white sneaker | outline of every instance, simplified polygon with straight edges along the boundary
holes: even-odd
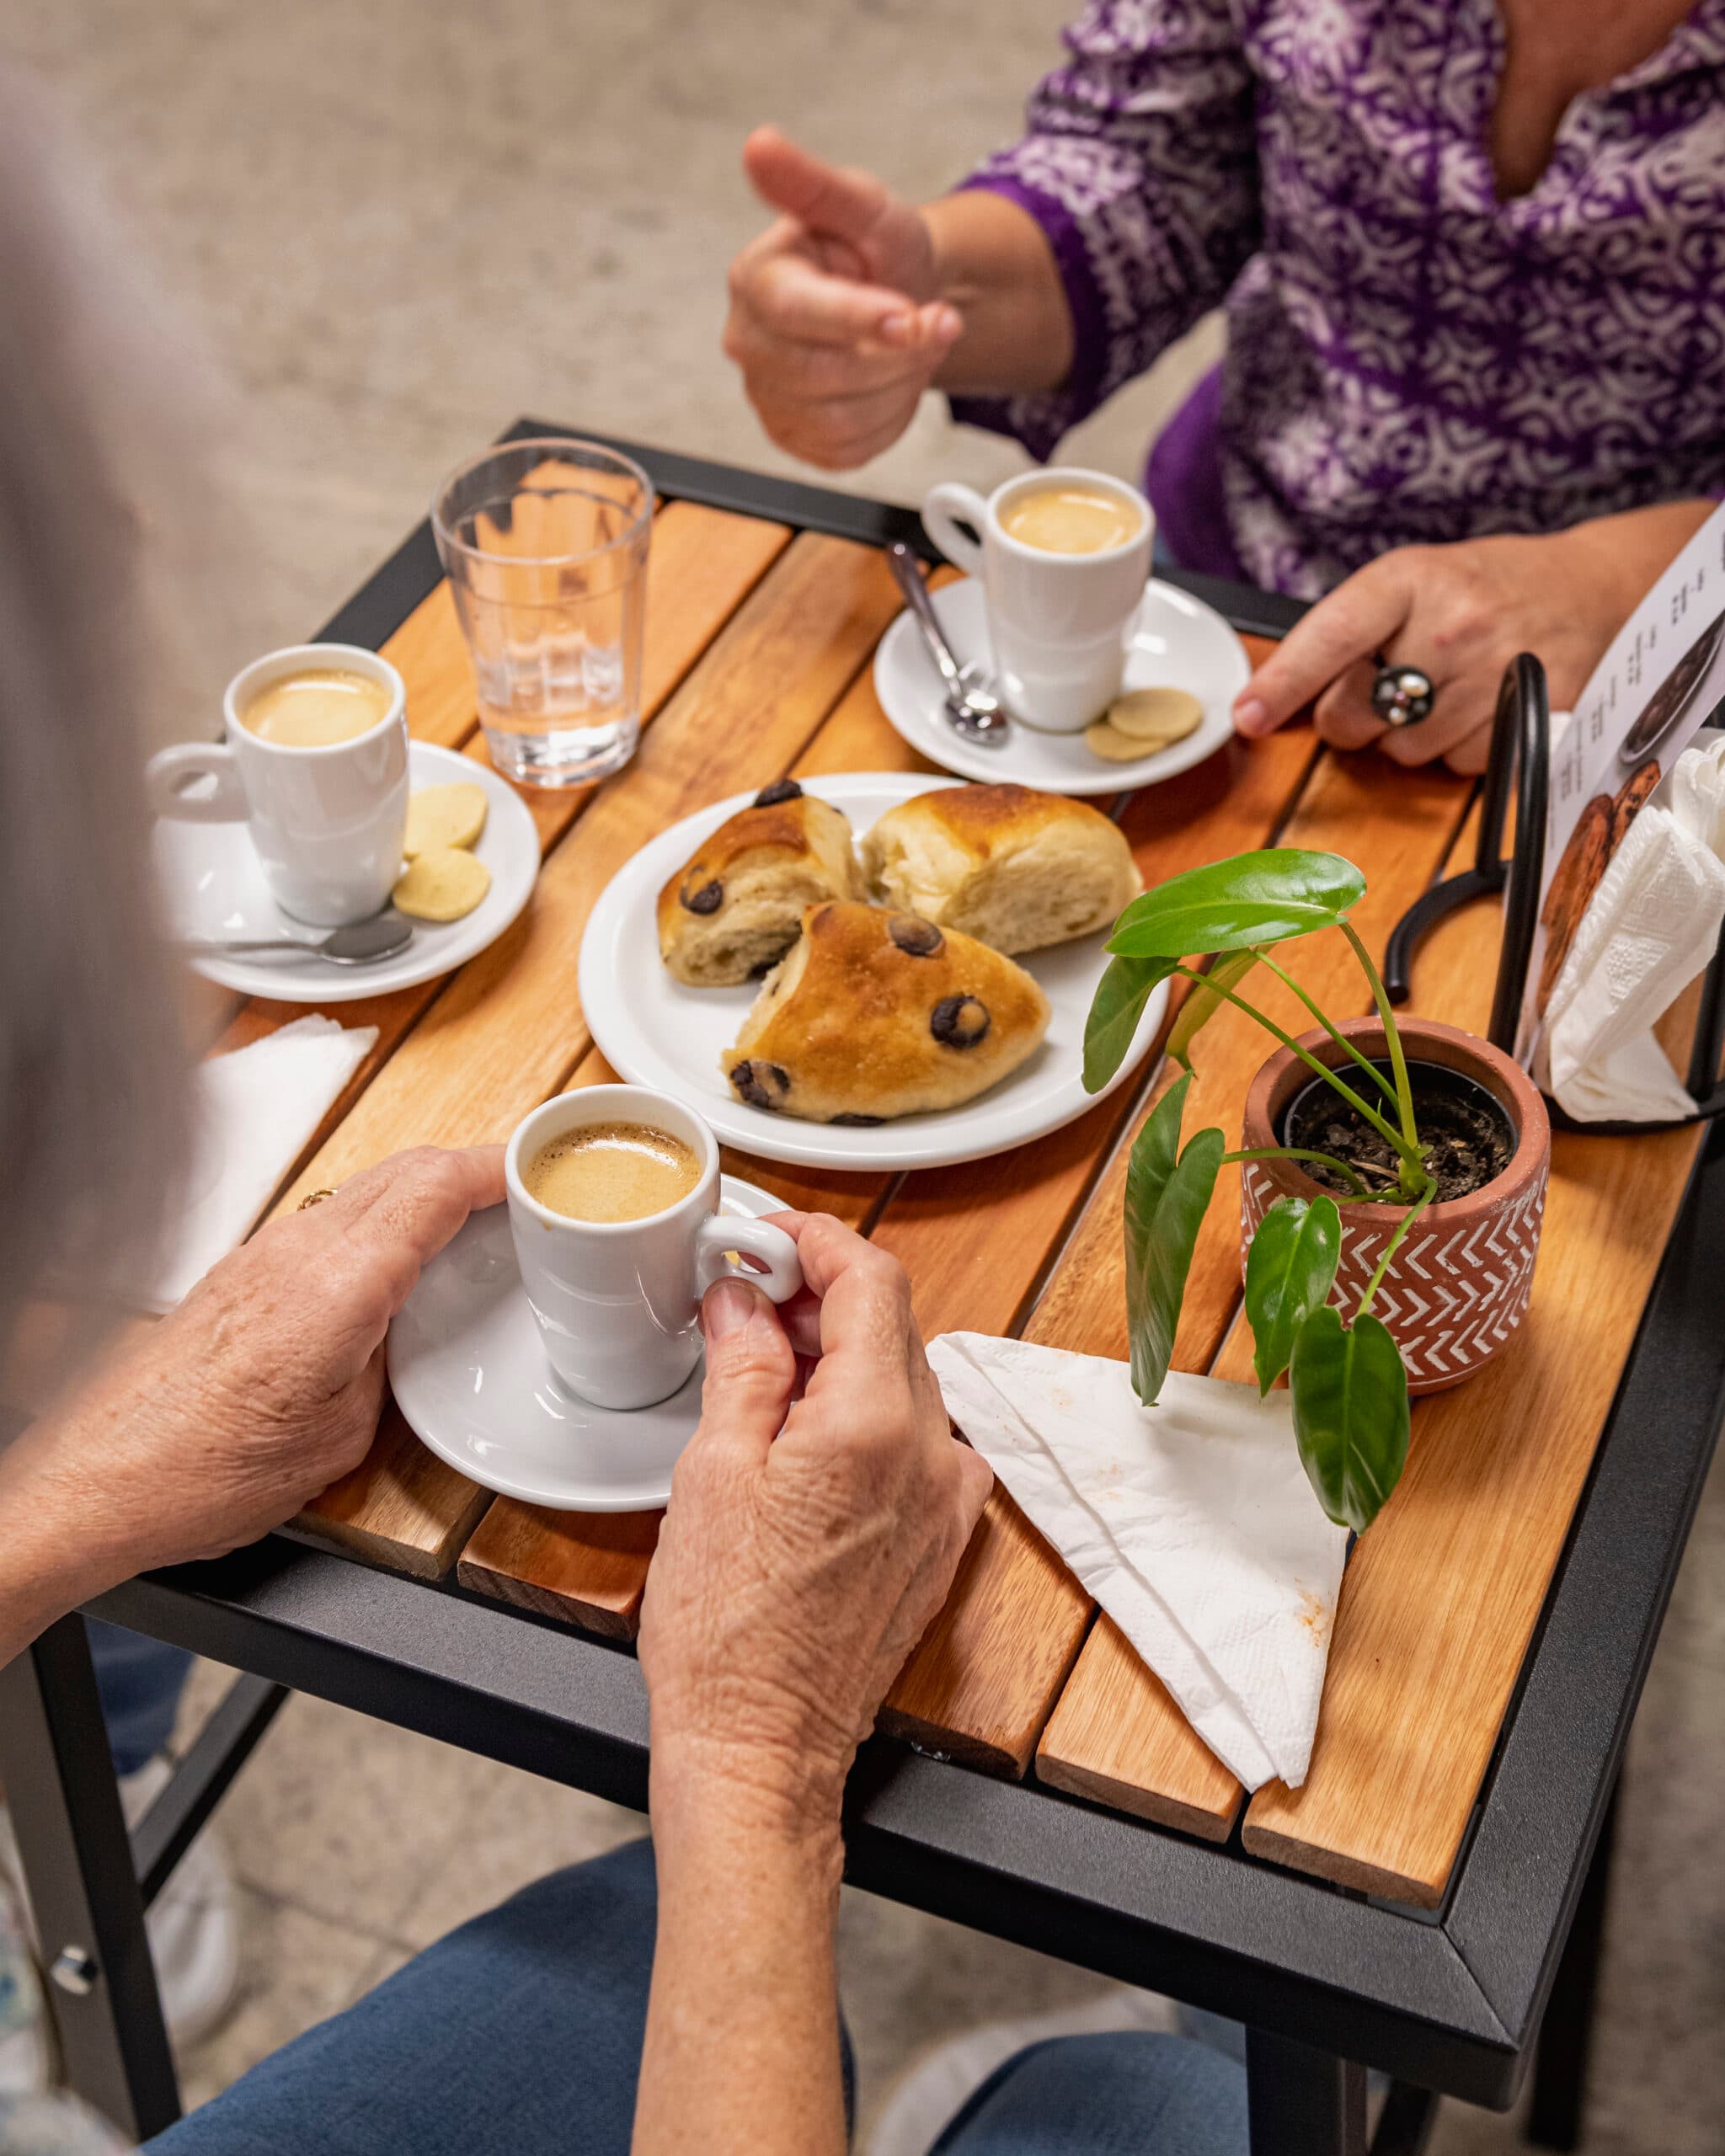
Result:
[[[234,2002],[240,1976],[238,1915],[232,1875],[215,1833],[207,1828],[193,1841],[147,1913],[146,1923],[169,2035],[179,2042],[194,2042],[218,2025]],[[171,1777],[173,1768],[164,1753],[118,1781],[123,1812],[129,1827],[137,1823]],[[0,1803],[0,1892],[8,1882],[24,1907],[21,1866],[7,1808]],[[0,2067],[4,2065],[7,2039],[0,2035]]]
[[[168,2031],[177,2042],[193,2043],[220,2025],[235,2001],[240,1975],[238,1913],[232,1873],[214,1829],[206,1828],[193,1840],[147,1914],[147,1926]],[[118,1783],[127,1826],[136,1825],[171,1778],[173,1769],[165,1754],[158,1754]]]
[[[19,1901],[3,1875],[0,1875],[0,2105],[45,2091],[49,2081],[49,2052],[40,1993]]]

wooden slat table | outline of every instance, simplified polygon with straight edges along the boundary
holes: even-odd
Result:
[[[1694,1134],[1628,1140],[1558,1136],[1533,1310],[1517,1341],[1482,1377],[1417,1407],[1407,1475],[1347,1568],[1312,1767],[1304,1788],[1244,1793],[1003,1492],[993,1496],[948,1603],[892,1689],[862,1769],[850,1850],[858,1876],[979,1921],[1439,2085],[1505,2101],[1525,2056],[1599,1815],[1713,1426],[1701,1385],[1669,1430],[1675,1483],[1615,1648],[1625,1669],[1604,1737],[1545,1769],[1564,1854],[1496,1990],[1457,1944],[1498,1788],[1518,1772],[1516,1687],[1530,1695],[1556,1623],[1552,1583],[1590,1508],[1577,1513],[1637,1338],[1689,1320],[1648,1301],[1697,1163]],[[581,1013],[575,968],[585,921],[606,881],[643,842],[692,808],[788,773],[928,769],[885,723],[869,678],[873,648],[898,605],[878,544],[915,520],[868,504],[644,451],[665,499],[651,556],[644,742],[631,767],[601,787],[529,798],[546,853],[534,899],[510,933],[448,979],[339,1011],[378,1028],[377,1045],[279,1193],[278,1211],[405,1144],[496,1139],[548,1094],[611,1077]],[[267,1673],[294,1659],[297,1681],[574,1779],[637,1796],[638,1679],[628,1657],[659,1518],[578,1518],[492,1497],[422,1449],[392,1408],[367,1460],[306,1511],[294,1539],[365,1561],[362,1573],[297,1547],[106,1598],[131,1621],[202,1643]],[[741,1158],[733,1165],[799,1207],[830,1209],[892,1251],[909,1269],[925,1334],[962,1326],[1110,1356],[1125,1353],[1119,1208],[1129,1142],[1170,1075],[1154,1055],[1131,1084],[1048,1140],[988,1161],[899,1175],[825,1174]],[[1471,840],[1468,788],[1445,774],[1327,753],[1296,727],[1115,804],[1146,882],[1247,847],[1283,842],[1345,851],[1369,879],[1358,923],[1373,944]],[[341,632],[377,643],[403,671],[414,733],[483,759],[469,669],[448,596],[421,533],[340,619]],[[1176,1351],[1180,1368],[1245,1379],[1233,1170],[1199,1239]],[[1417,1008],[1482,1027],[1496,962],[1497,910],[1481,905],[1446,922],[1418,961]],[[586,1767],[535,1750],[547,1709],[483,1673],[487,1652],[516,1673],[555,1651],[585,1684]],[[1210,1025],[1187,1120],[1234,1126],[1263,1040],[1236,1011]],[[385,1625],[457,1636],[467,1705],[427,1706],[421,1648],[370,1636]],[[1350,954],[1321,940],[1303,948],[1301,979],[1326,1001],[1360,1001]],[[253,1001],[228,1018],[219,1048],[257,1039],[298,1011]],[[406,1705],[327,1659],[341,1647],[360,1665],[414,1668]],[[528,1719],[475,1734],[463,1714],[494,1693]],[[1272,1946],[1252,1928],[1271,1904],[1303,1935]],[[1235,614],[1273,629],[1277,604],[1231,592]],[[330,1619],[353,1579],[370,1581],[360,1610]],[[1263,1000],[1286,1022],[1303,1016],[1281,990]]]

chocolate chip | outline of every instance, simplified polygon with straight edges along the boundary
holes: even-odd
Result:
[[[790,1091],[790,1077],[782,1066],[766,1061],[745,1060],[734,1066],[729,1075],[735,1091],[746,1103],[768,1111],[776,1108]]]
[[[831,1117],[830,1121],[834,1126],[855,1127],[873,1127],[883,1124],[886,1119],[880,1116],[858,1113],[844,1113]]]
[[[680,901],[686,910],[700,915],[710,915],[717,911],[723,902],[724,890],[722,882],[714,878],[692,892],[685,887],[680,893]]]
[[[756,797],[754,805],[758,808],[768,807],[802,798],[803,790],[796,780],[787,778],[769,785],[760,791]]]
[[[892,914],[889,922],[888,931],[891,941],[900,951],[915,957],[930,957],[938,953],[943,945],[943,935],[935,925],[912,914],[899,912]]]
[[[988,1033],[992,1020],[985,1006],[974,995],[964,995],[943,998],[934,1007],[930,1018],[930,1030],[937,1042],[960,1049],[968,1049],[980,1044]]]

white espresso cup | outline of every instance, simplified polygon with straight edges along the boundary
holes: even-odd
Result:
[[[363,648],[327,643],[286,648],[257,659],[234,677],[224,696],[225,739],[220,743],[185,743],[163,750],[147,766],[146,780],[152,809],[158,816],[200,822],[246,821],[270,891],[282,911],[308,925],[332,929],[368,919],[382,910],[401,872],[409,794],[409,746],[403,681],[390,662]],[[286,676],[322,667],[359,673],[388,692],[388,709],[375,725],[351,739],[323,746],[297,746],[267,740],[244,726],[239,714],[260,691]]]
[[[594,1405],[618,1410],[644,1407],[677,1392],[702,1353],[698,1309],[707,1289],[729,1273],[757,1286],[776,1304],[785,1301],[802,1286],[802,1271],[794,1239],[765,1221],[719,1214],[720,1171],[717,1142],[703,1119],[670,1097],[630,1084],[590,1086],[558,1097],[528,1115],[510,1138],[505,1161],[509,1219],[524,1287],[555,1376],[573,1393]],[[594,1223],[571,1218],[539,1203],[525,1186],[524,1170],[547,1144],[584,1126],[621,1122],[652,1125],[684,1141],[700,1166],[695,1186],[671,1206],[640,1219]],[[730,1253],[747,1253],[766,1267],[761,1273],[732,1265]]]
[[[929,535],[950,563],[982,580],[999,688],[1012,714],[1033,728],[1052,733],[1077,733],[1101,716],[1122,687],[1128,631],[1142,601],[1151,564],[1155,515],[1140,490],[1110,475],[1076,467],[1039,469],[1007,480],[987,499],[962,483],[938,483],[925,498],[921,515]],[[1087,553],[1060,553],[1025,544],[1004,530],[1001,517],[1019,498],[1064,483],[1109,496],[1130,510],[1139,521],[1132,536],[1114,547]],[[980,544],[958,526],[961,518],[981,535]]]

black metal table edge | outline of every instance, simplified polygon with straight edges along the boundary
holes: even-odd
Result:
[[[1490,2105],[1513,2101],[1597,1834],[1714,1443],[1725,1385],[1725,1338],[1703,1291],[1725,1257],[1725,1149],[1716,1136],[1699,1162],[1643,1319],[1503,1731],[1471,1838],[1436,1924],[1027,1784],[1000,1783],[879,1742],[864,1748],[847,1804],[847,1873],[858,1884],[1253,2023],[1290,2056],[1338,2054]],[[645,1803],[645,1699],[633,1656],[493,1603],[274,1538],[227,1560],[131,1581],[91,1606],[95,1613],[245,1669],[639,1807]],[[932,553],[913,511],[619,440],[612,443],[642,462],[661,494],[876,545],[897,536]],[[427,521],[324,627],[324,638],[379,644],[435,589],[441,573]],[[1242,588],[1179,577],[1245,632],[1280,635],[1302,609]],[[522,419],[505,439],[577,431]],[[1354,2100],[1348,2079],[1333,2118]],[[1340,2122],[1332,2145],[1355,2144]]]

